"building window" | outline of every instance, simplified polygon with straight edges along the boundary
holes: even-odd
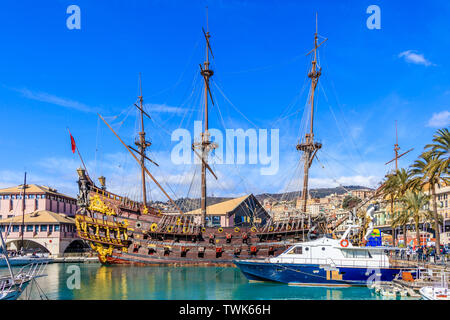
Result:
[[[221,225],[220,220],[220,216],[213,216],[212,219],[212,225],[215,226],[219,226]]]
[[[34,231],[36,234],[39,230],[39,226],[37,225],[35,225]]]
[[[47,230],[47,225],[41,225],[40,228],[41,233],[42,232],[46,232]]]
[[[13,232],[19,232],[19,226],[15,225],[13,227]]]
[[[27,233],[28,232],[32,232],[33,230],[33,226],[31,225],[27,225],[26,228]]]
[[[59,225],[55,225],[54,230],[56,231],[54,232],[59,231],[60,231],[60,226]]]
[[[53,230],[53,225],[49,225],[49,232],[52,232]]]

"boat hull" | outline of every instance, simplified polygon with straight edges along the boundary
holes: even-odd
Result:
[[[230,266],[234,267],[234,259],[237,259],[231,255],[229,256],[218,258],[203,258],[201,259],[193,257],[189,258],[177,256],[171,256],[153,255],[151,256],[143,254],[129,253],[114,250],[111,255],[104,258],[99,256],[99,261],[103,264],[107,265],[118,264],[149,265],[169,265],[204,266]],[[261,261],[265,260],[262,256]]]
[[[401,270],[398,268],[382,268],[376,269],[364,267],[332,267],[315,264],[295,264],[262,262],[252,261],[239,261],[235,260],[234,263],[249,280],[258,281],[273,281],[292,285],[315,286],[365,286],[373,280],[384,282],[392,281]]]
[[[290,219],[282,223],[267,223],[255,226],[247,222],[241,223],[237,226],[202,226],[189,217],[182,215],[163,215],[153,208],[145,207],[141,204],[97,188],[85,176],[81,176],[79,182],[80,186],[80,209],[74,218],[78,236],[89,243],[92,250],[96,252],[102,264],[174,264],[197,265],[233,265],[233,259],[261,259],[275,256],[283,252],[294,242],[298,242],[309,230],[299,217]]]
[[[39,257],[35,258],[31,257],[12,257],[14,258],[9,258],[9,262],[12,267],[17,266],[23,266],[28,265],[34,263],[52,263],[53,259],[49,258]],[[8,266],[5,258],[1,258],[0,261],[0,268]]]

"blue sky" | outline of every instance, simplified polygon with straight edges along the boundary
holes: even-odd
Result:
[[[107,117],[124,140],[132,144],[137,127],[136,112],[130,109],[138,94],[138,73],[142,72],[145,108],[154,119],[145,123],[152,141],[151,154],[161,167],[148,167],[174,196],[197,196],[198,172],[192,165],[175,166],[170,160],[170,151],[176,143],[170,140],[170,132],[179,127],[193,130],[193,120],[201,120],[201,80],[198,75],[198,64],[204,60],[204,44],[201,28],[205,26],[205,5],[209,6],[209,27],[212,34],[215,106],[210,111],[210,127],[223,130],[222,117],[226,128],[280,129],[280,170],[275,176],[260,176],[260,165],[215,165],[220,182],[211,181],[209,194],[231,196],[250,193],[293,191],[299,188],[301,177],[295,169],[300,156],[295,149],[307,99],[308,83],[306,75],[311,59],[304,55],[312,48],[316,11],[319,18],[319,34],[330,39],[320,48],[320,63],[323,69],[318,95],[315,125],[315,135],[324,145],[311,171],[311,187],[359,184],[374,187],[391,167],[383,165],[392,158],[395,139],[395,119],[398,123],[399,144],[403,151],[414,147],[414,151],[400,161],[400,166],[407,166],[416,158],[438,128],[450,125],[450,83],[448,57],[450,46],[450,3],[445,1],[168,1],[38,1],[19,0],[2,3],[0,11],[0,31],[2,46],[0,53],[0,151],[0,187],[19,184],[26,169],[30,183],[49,185],[72,195],[76,194],[76,172],[80,160],[71,153],[67,127],[71,130],[92,176],[106,175],[111,190],[139,197],[137,166],[116,139],[98,119],[97,112]],[[68,30],[66,8],[73,3],[81,8],[81,30]],[[368,30],[366,8],[374,3],[381,8],[381,30]],[[149,184],[152,199],[163,199],[153,184]]]

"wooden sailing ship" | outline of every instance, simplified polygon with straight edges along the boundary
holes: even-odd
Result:
[[[79,237],[87,241],[93,250],[97,252],[100,262],[106,264],[121,263],[146,264],[231,264],[233,259],[245,258],[262,259],[282,253],[293,241],[304,240],[315,220],[307,219],[306,204],[308,191],[308,172],[317,150],[321,149],[321,144],[314,141],[313,123],[314,111],[314,93],[322,70],[317,64],[317,50],[322,43],[318,44],[317,24],[316,27],[312,65],[309,74],[311,81],[311,91],[310,102],[311,110],[310,129],[296,149],[303,152],[304,165],[303,204],[303,213],[283,222],[275,222],[270,219],[263,224],[257,224],[252,220],[239,226],[227,227],[214,227],[207,224],[207,171],[217,178],[208,163],[208,153],[217,146],[210,139],[208,128],[208,102],[214,104],[210,89],[210,78],[215,74],[210,68],[209,58],[212,54],[209,29],[203,31],[205,39],[206,58],[200,70],[204,83],[204,129],[201,136],[201,141],[193,144],[192,149],[201,161],[201,222],[195,222],[192,216],[185,215],[175,201],[171,198],[146,167],[147,162],[158,165],[146,155],[146,150],[150,145],[146,138],[144,127],[144,117],[151,117],[144,111],[142,89],[135,106],[140,114],[141,131],[136,142],[137,149],[127,145],[100,114],[99,116],[124,146],[140,166],[142,183],[142,202],[134,201],[106,190],[104,177],[99,178],[100,186],[95,185],[84,168],[78,169],[79,185],[78,205],[79,209],[75,219]],[[147,204],[145,177],[150,178],[178,211],[178,215],[164,215]],[[326,229],[326,221],[318,219],[317,224]]]

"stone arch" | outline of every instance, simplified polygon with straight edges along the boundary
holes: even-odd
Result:
[[[74,240],[67,244],[68,245],[64,248],[63,253],[76,253],[85,252],[90,249],[89,245],[84,241],[79,239],[76,239]]]
[[[23,246],[26,252],[47,253],[51,253],[50,250],[40,243],[32,240],[24,239],[24,244]],[[22,240],[20,239],[14,239],[16,240],[7,241],[6,246],[8,250],[18,250],[20,249]]]

